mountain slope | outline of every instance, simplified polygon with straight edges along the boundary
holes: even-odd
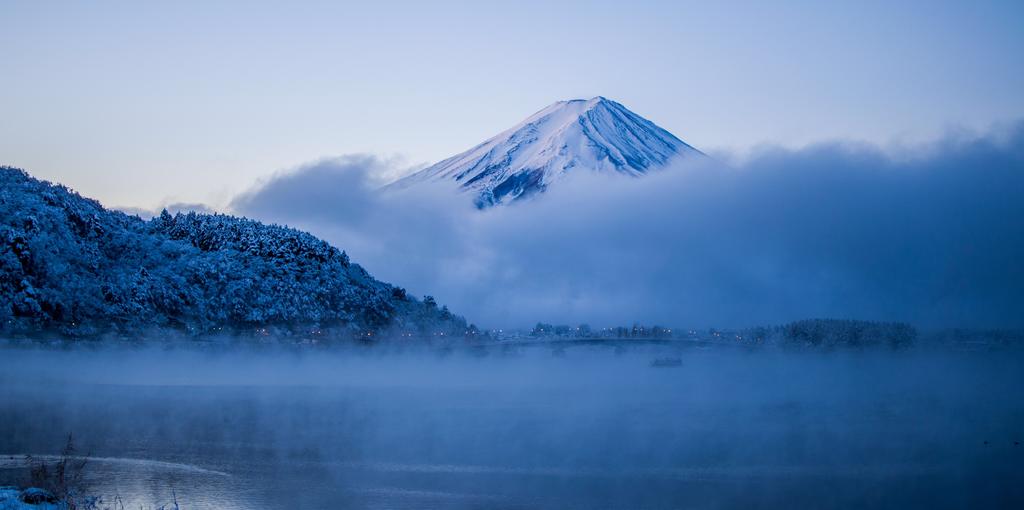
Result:
[[[274,331],[284,334],[334,334],[353,336],[391,329],[420,334],[464,331],[466,323],[429,299],[423,302],[407,296],[404,290],[376,280],[341,251],[305,232],[224,215],[166,213],[149,221],[104,208],[97,202],[80,196],[61,186],[37,180],[18,169],[0,166],[0,333],[87,336],[109,333],[134,335],[150,329],[173,329],[192,334],[223,332],[248,333]]]
[[[683,142],[670,133],[615,102],[602,97],[596,97],[589,100],[560,101],[541,110],[517,125],[460,154],[456,155],[393,183],[390,187],[400,188],[431,181],[454,181],[462,191],[473,193],[478,207],[485,207],[528,197],[543,190],[572,171],[582,169],[638,176],[667,164],[678,156],[702,156],[701,152]]]

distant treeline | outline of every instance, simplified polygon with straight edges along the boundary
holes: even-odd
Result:
[[[663,339],[672,338],[672,329],[659,326],[652,326],[634,325],[630,327],[622,326],[594,329],[589,324],[581,324],[577,326],[555,325],[544,323],[538,323],[529,334],[533,337],[591,338],[628,338]]]
[[[539,323],[529,332],[533,338],[622,339],[671,339],[747,345],[770,345],[786,347],[828,348],[845,347],[878,347],[903,348],[914,344],[918,335],[916,329],[909,324],[897,322],[876,322],[856,320],[821,319],[808,319],[782,325],[748,328],[736,330],[720,329],[692,330],[640,325],[607,327],[596,329],[586,324],[574,326]]]
[[[740,336],[750,342],[795,347],[831,348],[842,347],[878,347],[903,348],[911,346],[917,338],[917,330],[909,324],[900,322],[877,322],[857,320],[833,319],[810,319],[792,322],[784,325],[771,327],[758,327],[742,330]]]

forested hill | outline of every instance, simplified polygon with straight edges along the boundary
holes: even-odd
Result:
[[[346,254],[311,235],[293,229],[225,215],[166,213],[149,221],[102,207],[97,201],[81,197],[65,187],[34,179],[21,169],[0,166],[0,332],[4,335],[53,335],[87,337],[110,334],[132,336],[168,329],[192,335],[223,334],[270,334],[357,337],[390,333],[410,335],[458,335],[465,331],[466,322],[428,298],[421,301],[406,295],[405,290],[374,279],[360,265],[351,262]]]

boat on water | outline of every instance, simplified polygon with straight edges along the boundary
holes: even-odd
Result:
[[[657,358],[651,361],[650,366],[658,368],[671,367],[678,367],[682,365],[682,361],[681,358],[675,357],[663,357],[661,358]]]

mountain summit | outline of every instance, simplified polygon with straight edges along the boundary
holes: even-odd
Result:
[[[509,129],[464,152],[451,157],[393,183],[390,187],[406,187],[420,182],[437,181],[454,181],[462,191],[473,193],[478,207],[483,208],[524,198],[545,190],[548,186],[576,169],[640,176],[651,170],[664,166],[675,157],[704,155],[665,130],[614,101],[599,96],[588,100],[580,99],[557,102],[541,110]]]

